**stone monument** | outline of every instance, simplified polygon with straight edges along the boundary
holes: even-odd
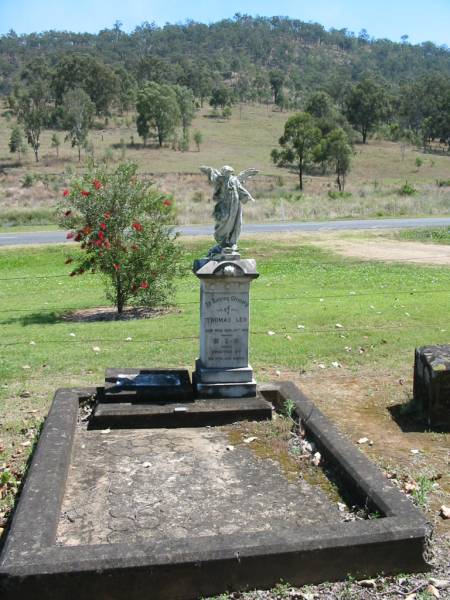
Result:
[[[259,276],[254,259],[242,259],[238,251],[237,243],[240,235],[242,219],[242,203],[254,200],[243,184],[247,178],[257,173],[257,169],[249,169],[235,176],[232,167],[224,166],[220,171],[210,167],[201,167],[201,171],[208,175],[210,182],[215,185],[214,194],[215,239],[218,244],[210,249],[207,257],[195,261],[193,269],[200,282],[200,355],[196,362],[194,381],[198,397],[225,398],[256,396],[256,383],[249,361],[249,297],[250,283]]]

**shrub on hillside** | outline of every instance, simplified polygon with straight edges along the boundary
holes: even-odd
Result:
[[[70,276],[80,275],[89,271],[102,273],[105,277],[107,298],[116,305],[118,313],[122,312],[127,302],[142,306],[154,306],[167,302],[173,291],[175,278],[181,273],[181,249],[175,242],[172,226],[174,219],[173,200],[153,188],[150,183],[136,179],[137,164],[124,163],[111,172],[102,167],[92,170],[82,178],[73,179],[68,189],[64,190],[60,211],[60,225],[70,230],[66,237],[79,243],[84,252],[77,258],[68,257],[66,264],[75,263]]]
[[[406,195],[411,196],[416,194],[417,192],[416,188],[415,188],[410,184],[406,181],[404,185],[399,189],[399,194],[402,195]]]

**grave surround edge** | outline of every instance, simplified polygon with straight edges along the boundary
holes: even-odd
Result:
[[[259,386],[265,399],[280,405],[288,398],[294,401],[296,415],[301,418],[308,434],[331,461],[335,462],[355,495],[365,499],[385,517],[381,519],[338,524],[333,527],[295,529],[281,537],[264,534],[237,534],[220,539],[216,536],[155,544],[116,544],[96,546],[58,547],[54,541],[69,464],[79,399],[96,394],[98,388],[64,389],[57,391],[40,439],[9,531],[0,558],[0,590],[4,600],[11,598],[18,600],[37,597],[41,600],[63,598],[67,600],[138,600],[151,588],[153,600],[186,600],[228,591],[259,587],[268,588],[283,578],[295,585],[345,578],[349,572],[360,578],[385,573],[428,570],[422,554],[431,530],[423,514],[405,497],[388,482],[377,468],[335,428],[333,424],[289,381],[277,385]],[[41,529],[47,534],[38,536]]]

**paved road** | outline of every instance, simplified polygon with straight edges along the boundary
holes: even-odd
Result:
[[[450,226],[450,217],[437,217],[435,218],[383,219],[351,220],[311,222],[287,222],[252,224],[243,225],[243,233],[263,233],[305,231],[313,232],[322,231],[355,230],[370,229],[374,230],[385,229]],[[11,233],[0,233],[0,246],[14,245],[49,244],[67,242],[65,231],[50,231],[48,232]],[[192,236],[203,235],[212,235],[213,229],[212,225],[199,225],[197,226],[185,226],[178,228],[182,235]]]

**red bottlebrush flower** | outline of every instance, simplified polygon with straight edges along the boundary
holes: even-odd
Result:
[[[106,220],[110,218],[111,217],[111,213],[109,212],[105,212],[103,215]]]
[[[171,200],[167,199],[166,198],[163,202],[163,205],[166,206],[171,206],[172,204]]]
[[[66,239],[70,239],[74,238],[74,234],[75,235],[73,231],[69,231],[66,236]]]
[[[102,230],[106,230],[107,226],[106,223],[102,222],[100,223],[100,227]]]
[[[98,234],[98,239],[100,240],[104,240],[105,236],[104,232],[103,231],[99,231]]]
[[[119,271],[120,269],[120,264],[116,263],[114,263],[113,266],[116,271]]]
[[[74,240],[78,242],[79,241],[82,239],[82,235],[81,232],[78,232],[75,237]]]
[[[96,190],[100,189],[102,187],[102,183],[97,179],[94,179],[92,182],[93,185]]]
[[[64,216],[67,217],[71,215],[72,213],[72,211],[71,210],[67,210],[66,212],[65,210]]]
[[[142,289],[147,289],[149,288],[149,284],[148,281],[144,280],[145,281],[142,281],[139,287]]]
[[[135,222],[133,223],[132,224],[132,228],[139,232],[143,230],[143,226],[139,222]]]
[[[110,250],[111,246],[111,245],[108,239],[105,239],[104,242],[104,246],[106,250]]]
[[[63,196],[66,197],[70,195],[70,191],[68,189],[64,189],[63,192]]]
[[[92,228],[90,226],[86,226],[82,229],[82,233],[85,235],[89,235],[92,231]]]
[[[95,242],[95,244],[98,248],[102,247],[103,242],[102,241],[101,239],[97,239]]]
[[[65,260],[65,264],[69,264],[73,262],[73,258],[69,257]]]
[[[82,190],[81,193],[82,196],[87,197],[90,195],[90,192],[85,190]]]

